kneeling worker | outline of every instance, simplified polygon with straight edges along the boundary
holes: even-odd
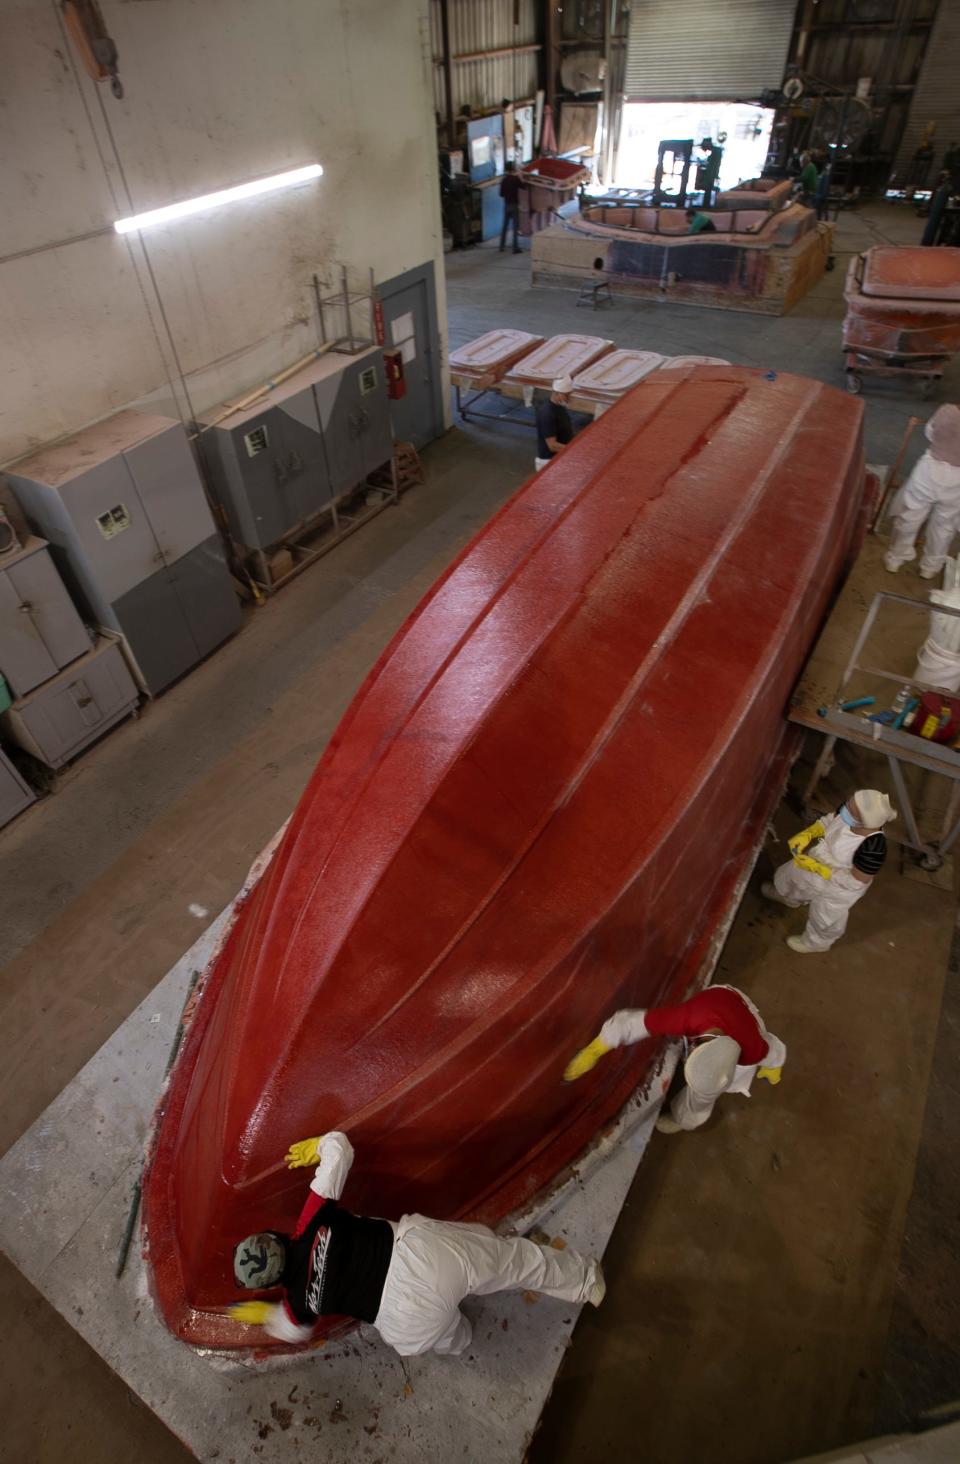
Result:
[[[554,379],[550,397],[538,407],[536,415],[537,439],[537,455],[534,466],[538,472],[571,441],[574,434],[571,420],[567,405],[573,385],[572,379],[567,375]]]
[[[695,235],[701,233],[717,233],[716,227],[709,215],[702,211],[689,207],[686,211],[686,216],[688,223],[688,234]]]
[[[317,1165],[307,1200],[292,1236],[269,1230],[249,1236],[234,1249],[234,1275],[239,1287],[250,1290],[283,1287],[282,1302],[246,1301],[228,1308],[234,1320],[263,1326],[270,1336],[290,1344],[309,1342],[318,1319],[326,1315],[350,1316],[372,1324],[386,1343],[405,1356],[434,1351],[458,1356],[470,1345],[472,1330],[459,1305],[466,1296],[518,1289],[535,1291],[570,1302],[600,1303],[606,1289],[600,1264],[569,1249],[544,1248],[527,1239],[498,1237],[484,1225],[435,1221],[414,1213],[395,1222],[356,1216],[337,1204],[355,1155],[346,1135],[336,1131],[294,1144],[284,1158],[289,1169]]]
[[[621,1009],[605,1022],[597,1038],[577,1054],[564,1072],[565,1081],[573,1081],[587,1073],[609,1050],[653,1037],[684,1037],[688,1049],[683,1068],[686,1084],[670,1103],[670,1116],[660,1115],[655,1128],[664,1133],[695,1130],[707,1121],[719,1096],[728,1091],[748,1096],[755,1074],[776,1085],[787,1057],[784,1043],[766,1029],[755,1006],[741,991],[731,986],[713,985],[682,1003],[648,1009]]]
[[[886,793],[862,788],[833,814],[827,815],[788,840],[792,858],[777,869],[772,883],[766,881],[760,889],[765,898],[795,908],[808,905],[807,923],[801,935],[787,937],[786,943],[795,953],[818,953],[827,951],[845,932],[850,909],[866,892],[885,861],[887,844],[882,826],[897,816]]]

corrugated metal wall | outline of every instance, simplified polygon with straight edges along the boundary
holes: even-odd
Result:
[[[927,122],[936,121],[935,158],[938,167],[946,149],[955,141],[960,139],[960,0],[940,0],[921,71],[912,98],[910,111],[895,163],[895,172],[901,172],[911,160]]]
[[[511,53],[502,48],[536,45],[537,37],[535,0],[520,0],[516,8],[513,0],[449,0],[450,41],[453,58],[453,99],[455,116],[466,103],[476,111],[499,106],[503,98],[514,100],[532,98],[537,88],[538,68],[538,50]],[[445,117],[444,82],[440,62],[443,54],[440,0],[431,0],[432,43],[434,63],[434,105],[441,118]],[[504,54],[457,62],[456,58],[487,50],[502,50]],[[520,23],[514,26],[515,9]]]
[[[626,72],[626,93],[629,100],[749,100],[781,82],[793,28],[796,0],[661,0],[646,0],[631,7]]]

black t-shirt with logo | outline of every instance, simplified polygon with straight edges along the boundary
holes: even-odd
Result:
[[[301,1234],[288,1242],[287,1261],[283,1282],[290,1310],[301,1325],[312,1325],[321,1315],[343,1315],[372,1323],[378,1313],[387,1272],[393,1252],[394,1231],[386,1220],[355,1216],[332,1200],[326,1200],[307,1224]]]

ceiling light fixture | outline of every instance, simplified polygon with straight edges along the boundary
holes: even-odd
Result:
[[[239,200],[304,183],[321,176],[324,170],[320,164],[314,163],[307,166],[274,175],[191,199],[169,205],[115,221],[114,226],[117,233],[124,234],[182,218]]]

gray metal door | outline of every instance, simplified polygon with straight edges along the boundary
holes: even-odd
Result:
[[[285,533],[329,506],[330,496],[329,474],[312,386],[308,387],[277,406],[276,419],[280,429],[280,454],[277,471],[284,479],[289,494],[290,514]]]
[[[241,621],[240,604],[229,577],[222,544],[216,533],[169,568],[168,574],[184,617],[191,631],[199,658],[206,656],[239,628]]]
[[[46,550],[39,549],[15,560],[0,572],[0,671],[8,682],[15,696],[22,696],[90,649],[90,638]]]
[[[366,353],[357,360],[346,364],[342,371],[315,384],[314,389],[333,495],[337,496],[357,488],[374,469],[391,459],[393,444],[382,355],[377,351]]]
[[[399,347],[403,356],[406,393],[402,399],[389,401],[396,440],[410,441],[419,449],[437,436],[440,430],[436,414],[436,387],[435,374],[439,369],[436,346],[431,329],[427,281],[421,278],[382,299],[386,348]]]
[[[201,480],[183,430],[176,426],[148,438],[125,452],[124,457],[164,562],[173,563],[214,533],[213,519],[206,500]]]
[[[88,472],[70,481],[60,491],[81,549],[89,564],[101,604],[110,605],[154,573],[163,564],[163,557],[130,471],[122,456],[117,455],[98,464]]]
[[[320,431],[311,389],[307,388],[282,406],[273,404],[260,419],[244,422],[231,430],[235,462],[224,460],[225,478],[223,489],[233,506],[231,518],[236,521],[239,541],[250,548],[270,548],[329,502],[329,484]]]
[[[202,655],[168,568],[164,566],[113,603],[114,613],[148,689],[154,696],[195,665]]]

